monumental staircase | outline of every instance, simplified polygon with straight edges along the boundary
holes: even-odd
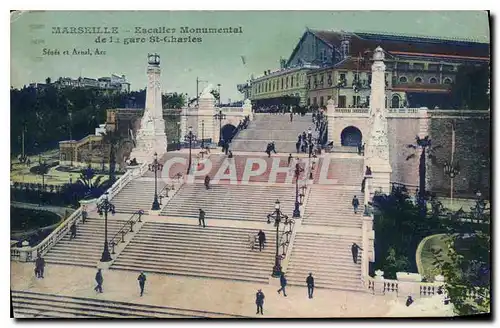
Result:
[[[351,248],[352,243],[356,243],[361,246],[361,237],[336,234],[310,233],[304,233],[298,232],[295,237],[294,244],[287,270],[287,277],[289,284],[293,285],[306,286],[306,279],[309,273],[312,273],[315,280],[315,287],[358,291],[362,291],[361,268],[360,261],[356,264],[353,263]],[[360,260],[360,254],[357,258]]]
[[[197,225],[177,224],[158,222],[146,222],[132,240],[120,254],[110,269],[117,269],[137,271],[143,270],[147,272],[191,276],[209,278],[216,278],[267,283],[274,263],[274,247],[266,247],[260,252],[254,238],[259,231],[255,229],[210,226],[210,220],[205,228]],[[262,230],[266,233],[267,245],[275,245],[275,236],[272,230]],[[250,249],[249,236],[253,237],[255,249]]]
[[[331,157],[324,157],[320,158],[313,171],[314,184],[322,185],[326,183],[333,185],[343,185],[356,186],[360,191],[364,173],[364,158],[356,154],[346,154],[347,158]],[[326,177],[327,181],[321,181],[321,179],[325,179]],[[323,168],[328,165],[328,168]],[[324,171],[327,170],[325,175]]]
[[[198,218],[200,208],[206,212],[206,220],[217,219],[242,220],[251,221],[265,222],[268,214],[274,211],[275,200],[279,199],[284,213],[291,213],[293,209],[295,198],[295,188],[291,185],[285,185],[281,186],[273,185],[259,185],[251,184],[247,185],[221,184],[213,184],[208,191],[202,183],[193,183],[191,184],[184,184],[181,188],[162,210],[161,215],[173,217]]]
[[[11,290],[13,310],[14,309],[14,318],[56,318],[79,319],[102,318],[120,318],[125,319],[138,318],[237,318],[241,316],[215,312],[185,309],[147,304],[133,303],[111,300],[68,296],[34,292]]]
[[[58,264],[72,265],[90,267],[96,267],[101,257],[104,243],[104,226],[105,222],[104,218],[88,218],[83,225],[81,222],[77,227],[77,234],[76,238],[70,240],[69,233],[53,246],[44,257],[47,263]],[[111,239],[124,225],[128,221],[118,220],[108,218],[108,239]]]
[[[265,152],[268,143],[274,140],[277,153],[295,153],[298,136],[309,128],[313,129],[312,117],[309,115],[304,116],[294,115],[291,123],[289,114],[284,115],[264,114],[254,114],[254,120],[249,124],[248,128],[240,132],[236,138],[231,142],[231,149],[234,151],[257,152]]]

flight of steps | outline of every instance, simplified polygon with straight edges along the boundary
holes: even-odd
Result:
[[[328,171],[326,177],[337,185],[345,185],[358,186],[359,190],[361,189],[361,185],[364,175],[364,157],[355,155],[357,156],[353,158],[335,158],[333,157],[319,158],[319,166],[317,163],[313,172],[314,184],[325,184],[320,180],[325,177],[321,177],[323,166],[328,165]]]
[[[272,230],[262,230],[266,233],[267,247],[260,252],[257,245],[256,249],[251,250],[249,244],[249,235],[256,236],[259,230],[251,229],[208,226],[204,228],[197,225],[188,225],[153,222],[146,222],[139,232],[125,248],[110,268],[137,271],[143,270],[147,272],[237,280],[267,283],[273,268],[275,236]]]
[[[361,237],[307,233],[298,232],[295,237],[294,244],[286,274],[289,285],[306,286],[306,279],[309,273],[312,272],[315,282],[315,287],[347,290],[356,291],[362,291],[361,272],[361,251],[359,251],[358,258],[358,263],[354,264],[352,258],[351,247],[353,242],[361,245]]]
[[[77,238],[70,240],[68,234],[50,249],[44,257],[47,263],[72,265],[92,267],[96,267],[101,257],[104,245],[104,218],[88,218],[85,223],[77,225]],[[122,228],[126,221],[120,220],[108,219],[108,241]]]
[[[140,210],[148,211],[151,209],[154,197],[155,189],[155,184],[154,177],[146,176],[142,176],[130,181],[118,194],[111,199],[111,203],[115,205],[116,212],[121,213],[134,213]],[[157,191],[160,192],[165,185],[165,180],[158,178],[157,181]]]
[[[342,227],[357,228],[362,228],[362,219],[364,208],[364,196],[359,189],[348,190],[340,189],[333,187],[321,186],[313,185],[306,205],[304,217],[302,221],[302,225],[312,225]],[[355,194],[360,203],[357,214],[353,214],[352,199]]]
[[[206,190],[205,186],[200,183],[193,184],[184,184],[181,188],[162,210],[161,215],[176,217],[185,217],[198,218],[200,208],[206,212],[206,220],[215,219],[223,219],[244,220],[266,222],[267,215],[274,212],[275,201],[279,199],[283,213],[291,217],[295,200],[295,188],[291,185],[284,186],[268,185],[241,185],[219,184],[211,185],[210,189]]]
[[[298,135],[305,131],[310,127],[313,129],[312,117],[309,114],[303,117],[295,114],[291,123],[289,114],[284,115],[262,114],[255,114],[254,119],[246,130],[241,131],[231,144],[231,150],[236,151],[265,152],[267,144],[272,141],[275,141],[276,151],[279,153],[292,153],[296,152],[296,148],[295,144],[297,140]]]
[[[102,318],[121,318],[125,319],[132,318],[234,318],[243,316],[212,312],[177,308],[144,304],[139,304],[126,302],[59,295],[12,290],[12,303],[14,314],[14,318],[69,318],[73,319]]]
[[[224,157],[220,157],[220,160],[210,158],[212,166],[209,176],[213,179],[216,175],[220,177],[219,182],[227,182],[231,181],[231,177],[235,176],[236,177],[235,181],[242,181],[245,171],[249,174],[261,169],[255,161],[265,161],[264,165],[265,171],[259,175],[246,178],[246,182],[258,182],[281,183],[285,183],[287,179],[287,175],[291,175],[288,181],[289,184],[293,183],[293,167],[288,166],[288,157],[272,155],[270,158],[266,155],[263,156],[259,154],[253,155],[241,155],[235,154],[233,158],[231,159],[224,155]],[[270,180],[270,174],[273,167],[280,170],[272,180]],[[202,176],[197,176],[196,179],[201,180],[205,178]],[[281,172],[282,169],[286,169],[288,172]],[[230,171],[234,166],[235,172]]]

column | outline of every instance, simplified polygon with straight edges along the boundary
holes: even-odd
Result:
[[[328,142],[334,141],[335,140],[334,127],[334,119],[335,107],[335,103],[333,99],[331,99],[327,101],[327,112],[326,112],[328,123],[327,130],[328,128],[327,134],[328,132]]]

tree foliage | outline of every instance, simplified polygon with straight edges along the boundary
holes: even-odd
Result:
[[[48,149],[57,148],[59,140],[69,140],[71,134],[72,139],[77,140],[94,133],[96,126],[105,122],[107,109],[120,108],[144,108],[146,95],[146,89],[126,93],[88,88],[60,88],[48,83],[47,86],[38,88],[34,87],[24,87],[20,89],[11,88],[10,92],[11,104],[11,152],[13,156],[21,152],[22,144],[21,131],[25,130],[25,150],[27,154],[31,154]],[[184,97],[180,94],[163,95],[164,108],[181,108],[184,104]]]
[[[489,108],[488,83],[490,75],[489,65],[483,64],[481,65],[461,65],[459,66],[451,92],[453,108],[462,109],[481,110],[485,110]]]
[[[94,169],[89,165],[88,167],[81,170],[79,178],[76,183],[77,187],[78,187],[84,190],[84,198],[89,199],[96,198],[103,194],[110,186],[111,180],[102,181],[103,176],[97,176]]]

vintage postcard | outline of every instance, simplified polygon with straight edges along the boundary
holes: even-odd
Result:
[[[490,103],[490,16],[485,11],[15,11],[11,12],[10,163],[11,308],[14,318],[234,318],[360,318],[490,316],[490,244],[491,126]]]

